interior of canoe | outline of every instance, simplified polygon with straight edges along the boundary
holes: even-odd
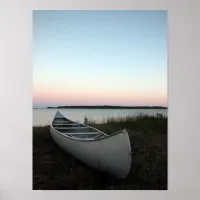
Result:
[[[58,118],[54,118],[53,123],[52,121],[52,126],[58,131],[66,135],[75,139],[90,140],[99,139],[106,136],[107,135],[103,133],[92,128],[93,127],[88,127],[82,124],[77,123],[69,120],[63,117],[64,118],[60,117]]]

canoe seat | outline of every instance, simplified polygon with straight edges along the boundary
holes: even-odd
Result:
[[[76,128],[80,128],[84,127],[78,124],[76,125],[71,125],[65,124],[67,125],[54,125],[54,128],[57,129],[65,129],[74,128],[72,129]]]
[[[70,137],[74,138],[75,139],[90,140],[99,139],[103,137],[104,135],[105,137],[105,134],[97,132],[84,132],[80,133],[64,133]]]
[[[88,129],[90,127],[54,127],[57,129],[68,129],[66,130],[71,129]]]
[[[94,139],[92,137],[88,137],[87,139],[87,137],[83,138],[73,136],[72,138],[76,139],[80,139],[84,141],[90,141]]]
[[[79,133],[63,133],[67,135],[73,135],[71,136],[76,135],[94,135],[94,134],[98,135],[100,133],[98,132],[83,132]]]
[[[75,125],[75,126],[79,125],[80,127],[80,124],[76,123],[55,123],[51,124],[55,127],[56,126],[62,126]]]
[[[68,121],[53,121],[53,124],[58,123],[72,123],[74,122]]]

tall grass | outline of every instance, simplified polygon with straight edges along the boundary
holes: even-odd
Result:
[[[145,133],[154,132],[158,133],[162,133],[166,134],[167,132],[167,117],[162,115],[156,115],[148,116],[150,115],[145,115],[139,114],[141,115],[135,116],[129,115],[125,117],[109,117],[102,120],[102,123],[99,123],[93,119],[89,119],[88,124],[88,125],[97,127],[97,128],[102,126],[102,124],[107,125],[113,130],[118,131],[119,129],[123,129],[125,128],[129,130],[135,129],[133,130],[137,131],[141,131]],[[105,130],[109,132],[111,131],[109,130]]]

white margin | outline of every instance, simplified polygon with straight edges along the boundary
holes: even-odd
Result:
[[[6,200],[10,199],[17,200],[21,200],[46,199],[50,200],[57,199],[79,199],[83,200],[94,199],[113,199],[117,200],[124,199],[153,199],[151,200],[180,199],[184,200],[191,199],[200,199],[199,180],[199,171],[200,167],[199,150],[200,132],[198,127],[200,106],[199,90],[199,71],[196,70],[200,66],[199,49],[200,34],[199,27],[199,13],[200,4],[198,0],[125,0],[31,0],[1,0],[0,5],[1,38],[0,47],[0,94],[1,116],[0,125],[1,129],[0,150],[0,200]],[[168,27],[169,35],[168,42],[169,62],[168,79],[168,102],[169,110],[168,115],[169,119],[168,140],[169,148],[168,153],[169,163],[168,174],[169,180],[168,191],[32,191],[32,54],[31,49],[32,41],[32,10],[36,9],[45,10],[89,9],[136,10],[169,10],[168,15],[169,26]]]

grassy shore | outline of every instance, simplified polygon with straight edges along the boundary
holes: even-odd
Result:
[[[85,165],[70,155],[63,152],[53,141],[50,135],[49,126],[41,127],[33,127],[33,189],[36,190],[40,189],[43,190],[108,190],[112,189],[115,190],[167,190],[167,118],[162,116],[141,116],[136,117],[128,116],[124,118],[109,118],[102,123],[99,124],[92,120],[89,120],[88,124],[110,134],[124,128],[128,130],[130,138],[132,150],[135,154],[132,159],[132,168],[128,177],[124,180],[119,180],[107,174],[95,170]]]

